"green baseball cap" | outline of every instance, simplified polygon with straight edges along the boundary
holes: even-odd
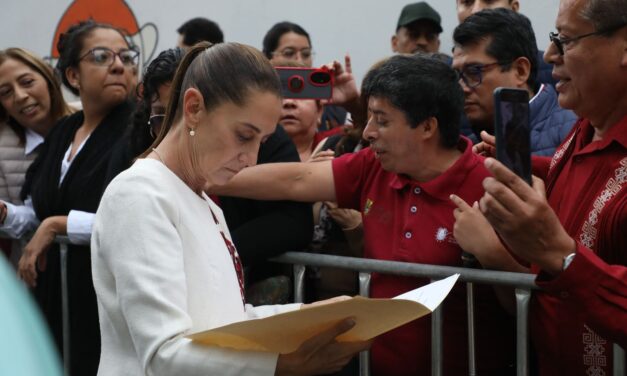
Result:
[[[414,3],[406,5],[402,10],[397,25],[397,30],[401,27],[406,26],[413,22],[420,20],[427,20],[433,22],[438,30],[438,34],[442,32],[441,22],[441,18],[438,12],[433,9],[427,2],[421,1],[423,2]]]

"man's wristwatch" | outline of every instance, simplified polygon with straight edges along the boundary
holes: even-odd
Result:
[[[568,255],[563,258],[562,269],[562,271],[566,270],[568,267],[572,262],[576,254],[574,251],[573,253],[572,253]]]

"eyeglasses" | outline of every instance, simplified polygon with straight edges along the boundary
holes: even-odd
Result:
[[[131,49],[124,49],[117,52],[105,47],[99,47],[92,49],[79,58],[79,61],[85,59],[86,57],[90,57],[90,61],[96,65],[101,66],[110,66],[114,63],[116,55],[118,56],[123,65],[131,67],[138,65],[139,52]]]
[[[478,86],[482,83],[483,76],[483,72],[497,66],[504,66],[512,63],[509,62],[493,62],[495,63],[483,64],[474,64],[463,67],[462,70],[456,70],[460,78],[468,88],[474,88]]]
[[[299,50],[292,48],[285,48],[284,50],[278,51],[273,52],[273,56],[279,55],[281,57],[286,59],[295,60],[298,54],[304,60],[312,58],[314,56],[314,52],[311,49],[307,48]]]
[[[617,30],[627,25],[623,23],[601,30],[585,34],[570,38],[566,38],[560,37],[558,33],[550,32],[549,35],[550,42],[552,42],[556,47],[561,56],[565,55],[564,54],[564,47],[573,42],[592,36],[607,34]]]
[[[154,114],[156,115],[152,115],[149,117],[148,124],[150,129],[150,133],[152,137],[156,137],[162,126],[165,119],[165,114]]]

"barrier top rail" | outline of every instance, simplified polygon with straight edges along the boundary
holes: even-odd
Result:
[[[507,286],[535,290],[539,289],[535,282],[535,275],[531,274],[445,266],[381,260],[330,255],[318,253],[288,252],[271,259],[273,262],[321,267],[333,267],[362,272],[366,272],[434,279],[441,279],[457,273],[461,274],[458,281],[503,286]],[[69,244],[68,236],[57,236],[55,242],[61,244]]]
[[[487,270],[424,264],[369,259],[329,255],[316,253],[288,252],[270,260],[281,263],[322,267],[333,267],[363,272],[373,272],[386,274],[435,279],[445,278],[453,274],[460,273],[460,282],[469,282],[502,286],[507,286],[535,290],[539,289],[535,283],[535,275],[531,274]]]
[[[413,263],[338,256],[316,253],[294,252],[288,252],[271,259],[273,262],[321,267],[333,267],[362,272],[371,272],[395,275],[435,279],[441,279],[457,273],[461,274],[458,281],[530,289],[535,290],[539,289],[535,283],[535,275],[531,274],[488,270]],[[69,244],[69,238],[65,236],[57,236],[55,242],[61,244]],[[0,238],[4,237],[0,233]]]

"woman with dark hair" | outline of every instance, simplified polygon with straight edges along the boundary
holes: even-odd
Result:
[[[251,47],[233,43],[226,43],[207,48],[207,44],[198,44],[183,59],[172,85],[172,94],[162,131],[145,155],[112,181],[104,195],[94,225],[92,266],[99,303],[103,345],[99,375],[140,374],[163,375],[308,375],[332,372],[341,368],[353,355],[367,347],[369,343],[336,343],[333,338],[352,327],[348,319],[309,340],[292,354],[278,354],[203,346],[192,342],[185,335],[235,322],[297,309],[299,305],[253,307],[245,302],[242,266],[220,208],[203,191],[226,183],[241,169],[255,164],[260,144],[274,132],[280,113],[280,82],[272,67],[260,52]]]
[[[165,117],[166,108],[170,95],[171,84],[177,68],[185,54],[185,50],[181,48],[173,48],[162,51],[146,68],[142,76],[142,80],[137,87],[138,103],[132,118],[132,124],[126,131],[123,137],[114,147],[107,174],[106,182],[109,182],[122,171],[128,168],[138,156],[147,150],[159,133],[161,125]]]
[[[62,117],[70,114],[70,109],[63,98],[59,84],[52,69],[44,61],[27,51],[19,48],[10,48],[0,51],[0,225],[4,224],[5,218],[8,212],[15,212],[24,203],[19,194],[23,184],[26,171],[38,153],[38,147],[58,120]],[[18,257],[17,242],[11,247],[11,241],[0,243],[2,249],[8,253],[14,248]],[[5,234],[13,237],[17,235],[8,228]]]
[[[300,26],[291,22],[286,21],[275,24],[266,34],[263,40],[263,52],[266,57],[272,61],[275,59],[295,61],[303,64],[308,67],[312,67],[312,62],[313,53],[309,34]]]
[[[24,249],[18,268],[18,274],[29,286],[34,287],[35,296],[49,324],[59,348],[63,340],[62,328],[60,254],[53,242],[57,235],[68,235],[70,242],[67,257],[67,284],[70,316],[69,325],[70,354],[62,354],[70,360],[69,373],[75,375],[96,375],[100,350],[99,331],[96,300],[91,277],[89,243],[93,217],[105,187],[105,176],[111,154],[111,146],[121,137],[132,110],[128,99],[135,91],[138,53],[129,46],[122,32],[110,26],[88,21],[70,27],[59,39],[58,48],[60,55],[57,68],[65,85],[81,99],[83,110],[61,120],[48,135],[37,158],[29,168],[21,194],[22,198],[32,199],[32,208],[7,219],[15,223],[27,224],[24,228],[36,228],[34,235]]]

